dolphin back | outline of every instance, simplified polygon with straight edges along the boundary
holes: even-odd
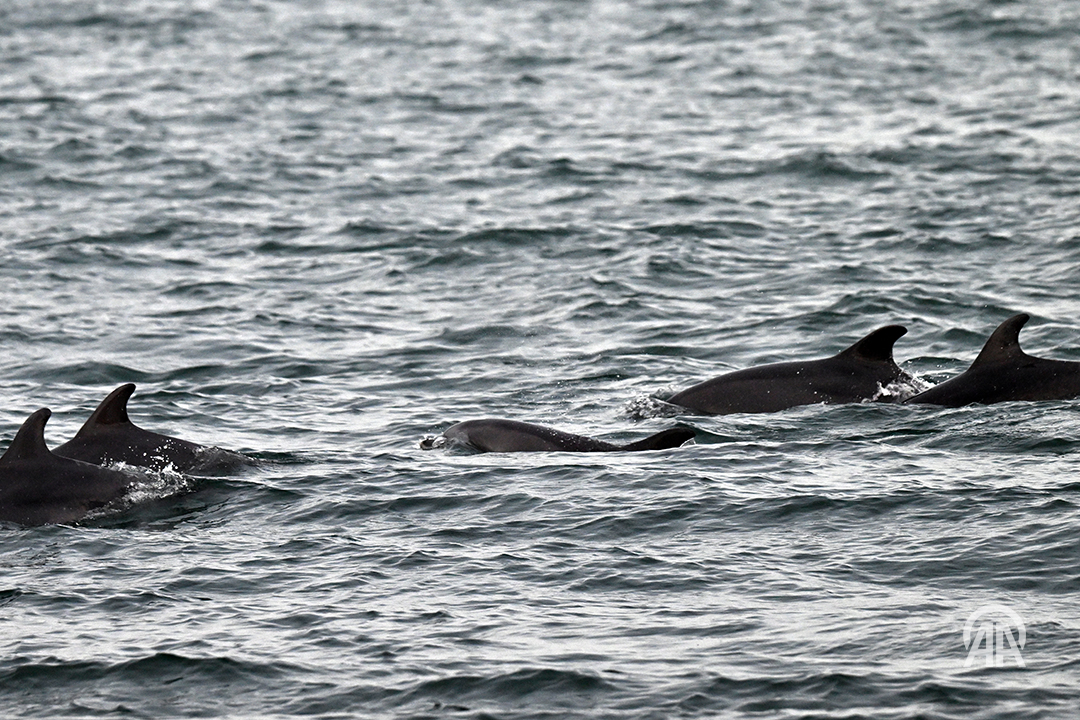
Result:
[[[67,458],[100,465],[117,462],[156,470],[171,467],[179,471],[212,474],[232,470],[252,464],[249,458],[238,453],[202,445],[143,429],[133,424],[128,415],[127,404],[136,387],[132,382],[114,389],[98,406],[72,440],[57,447],[54,453]]]
[[[0,460],[0,520],[29,525],[75,521],[94,509],[105,505],[123,496],[131,484],[133,478],[123,473],[56,455],[49,450],[44,441],[44,426],[52,413],[47,409],[41,409],[29,416]]]
[[[1080,363],[1034,357],[1024,352],[1019,343],[1019,332],[1031,317],[1023,312],[1008,318],[995,329],[970,367],[961,374],[907,400],[910,404],[932,404],[950,407],[959,407],[972,404],[990,404],[1009,401],[1065,400],[1080,397]]]
[[[787,362],[757,366],[732,372],[693,386],[670,397],[666,402],[685,407],[696,413],[711,415],[774,412],[806,404],[858,402],[876,399],[883,387],[906,377],[906,373],[893,362],[892,352],[895,341],[906,333],[906,327],[889,324],[875,330],[836,355],[823,359]]]
[[[480,419],[457,423],[443,432],[443,437],[453,442],[467,445],[482,452],[603,452],[665,449],[678,446],[695,436],[693,431],[679,428],[666,430],[637,442],[622,446],[585,436],[566,432],[545,426],[505,419]]]

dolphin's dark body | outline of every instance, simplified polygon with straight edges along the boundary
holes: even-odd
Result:
[[[907,403],[933,404],[951,407],[958,407],[970,404],[988,404],[1009,401],[1063,400],[1080,397],[1080,363],[1039,358],[1028,355],[1021,349],[1018,337],[1020,330],[1029,319],[1029,315],[1021,313],[1006,320],[994,331],[973,363],[965,372],[909,399]]]
[[[699,384],[675,394],[666,402],[684,407],[698,414],[713,415],[774,412],[806,404],[858,402],[875,399],[884,387],[899,380],[914,380],[895,364],[892,355],[894,342],[906,333],[906,329],[898,325],[889,325],[877,329],[837,355],[825,359],[778,363],[739,370]]]
[[[139,428],[130,421],[127,410],[127,403],[136,387],[130,382],[112,391],[98,406],[73,439],[57,447],[54,452],[58,455],[98,465],[123,462],[129,465],[159,470],[170,467],[179,472],[217,472],[234,469],[252,462],[245,456],[218,448],[205,446]]]
[[[462,443],[482,452],[601,452],[658,450],[676,447],[693,438],[695,434],[692,430],[681,428],[668,429],[637,442],[624,445],[619,445],[534,424],[504,419],[481,419],[458,423],[445,430],[442,437],[452,442]],[[424,447],[431,447],[431,443],[425,443]]]
[[[44,441],[44,427],[52,413],[47,409],[40,409],[29,416],[0,460],[0,520],[28,525],[71,522],[79,519],[90,511],[103,506],[123,496],[134,479],[125,473],[62,457],[50,452]]]

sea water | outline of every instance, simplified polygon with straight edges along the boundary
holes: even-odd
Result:
[[[6,717],[539,718],[1073,718],[1080,709],[1080,403],[1040,401],[954,409],[874,403],[807,406],[773,414],[678,418],[657,409],[670,393],[731,370],[769,362],[830,356],[882,324],[906,325],[895,359],[929,385],[964,370],[1000,321],[1019,311],[1033,315],[1020,340],[1030,354],[1080,362],[1080,8],[1069,2],[972,0],[536,1],[33,0],[0,3],[0,444],[39,406],[53,409],[45,440],[62,444],[115,385],[138,383],[129,411],[139,426],[254,456],[259,466],[220,477],[152,476],[132,501],[69,526],[0,527],[0,715]],[[486,416],[523,420],[623,443],[680,423],[697,431],[695,443],[672,451],[620,454],[481,454],[419,447],[454,422]]]

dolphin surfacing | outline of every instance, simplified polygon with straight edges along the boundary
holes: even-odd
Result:
[[[821,403],[846,403],[877,399],[885,386],[898,381],[913,381],[912,377],[896,365],[892,356],[894,343],[908,331],[902,325],[888,325],[875,330],[838,354],[824,359],[778,363],[748,368],[723,375],[699,384],[675,394],[666,402],[684,407],[696,414],[713,415],[774,412],[801,405]]]
[[[21,427],[0,460],[0,520],[27,525],[73,522],[123,496],[133,481],[132,477],[124,473],[56,455],[47,448],[44,438],[44,427],[51,414],[51,410],[43,408],[31,414]]]
[[[501,419],[480,419],[457,423],[443,432],[442,437],[453,443],[464,444],[482,452],[602,452],[658,450],[678,447],[694,437],[694,431],[684,428],[673,428],[662,431],[634,443],[619,445],[538,425],[518,421]],[[434,443],[424,442],[421,447],[432,448]]]
[[[169,467],[179,472],[218,472],[230,470],[253,463],[246,456],[219,448],[206,446],[142,429],[130,422],[126,405],[136,386],[132,382],[114,389],[97,407],[73,439],[57,447],[54,452],[58,455],[98,465],[123,462],[129,465],[159,470]]]
[[[1006,320],[991,334],[978,356],[966,371],[907,400],[911,404],[933,404],[951,407],[958,407],[971,404],[989,404],[1011,401],[1065,400],[1080,397],[1080,363],[1040,358],[1029,355],[1019,345],[1019,332],[1030,318],[1028,314],[1020,313]]]

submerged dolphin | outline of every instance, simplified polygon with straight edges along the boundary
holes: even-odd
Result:
[[[90,511],[108,504],[124,495],[133,479],[125,473],[58,456],[49,450],[44,441],[44,427],[51,414],[49,409],[40,409],[29,416],[0,460],[0,520],[29,525],[72,522],[82,517]]]
[[[483,452],[559,451],[566,452],[599,452],[660,450],[680,446],[695,436],[694,431],[682,428],[674,428],[662,431],[639,441],[625,445],[619,445],[534,424],[504,419],[482,419],[457,423],[443,432],[442,437],[452,442],[463,443]],[[434,440],[426,440],[421,444],[426,450],[435,447]]]
[[[1080,397],[1080,363],[1039,358],[1028,355],[1020,348],[1018,334],[1030,316],[1022,312],[1007,319],[992,333],[978,356],[966,371],[907,400],[906,403],[924,403],[955,407],[971,404],[989,404],[1008,401],[1062,400]]]
[[[73,459],[96,464],[115,462],[158,470],[170,467],[180,472],[217,472],[233,469],[252,462],[245,456],[215,447],[204,446],[139,428],[130,421],[126,405],[136,386],[130,382],[115,389],[98,406],[73,439],[54,449],[56,454]]]
[[[875,330],[837,355],[819,360],[786,362],[748,368],[717,377],[675,394],[666,402],[684,407],[696,413],[712,415],[773,412],[800,405],[820,403],[844,403],[877,399],[884,387],[899,380],[912,381],[912,377],[895,364],[892,355],[894,342],[906,333],[906,328],[898,325],[888,325]]]

